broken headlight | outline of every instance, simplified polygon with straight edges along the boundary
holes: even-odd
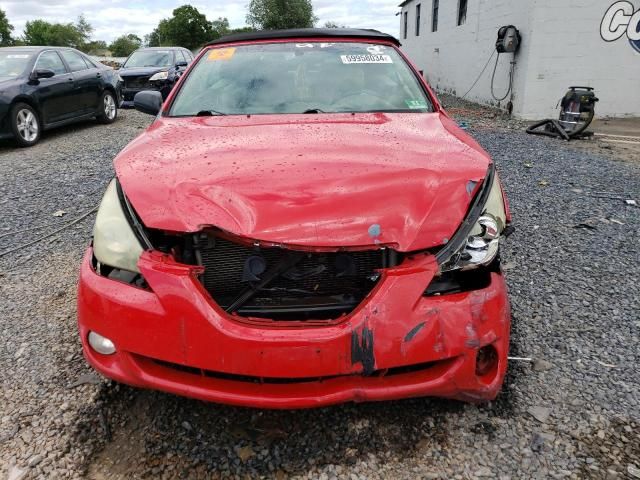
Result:
[[[115,178],[110,183],[101,202],[97,215],[93,235],[93,248],[96,259],[102,264],[118,269],[140,273],[137,264],[143,248],[128,220],[118,193],[117,182]]]
[[[499,180],[491,168],[486,183],[478,196],[467,219],[455,236],[450,245],[443,250],[447,251],[447,255],[440,263],[441,272],[456,270],[467,270],[491,264],[498,255],[500,238],[505,231],[507,218],[502,189]]]

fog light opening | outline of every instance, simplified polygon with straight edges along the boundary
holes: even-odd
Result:
[[[477,353],[476,360],[476,375],[482,380],[486,382],[491,382],[494,378],[498,370],[498,353],[496,349],[493,345],[487,345],[487,346],[480,348]]]
[[[111,340],[92,331],[88,334],[88,341],[91,347],[97,352],[103,355],[110,355],[115,354],[116,350],[115,346]]]

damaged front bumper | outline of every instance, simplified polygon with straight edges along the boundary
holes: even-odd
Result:
[[[307,408],[352,401],[373,401],[425,396],[436,396],[474,402],[492,400],[498,394],[506,371],[509,340],[510,314],[504,279],[500,273],[492,272],[486,285],[466,292],[426,297],[425,291],[439,269],[434,255],[422,254],[404,260],[401,265],[384,270],[376,287],[355,310],[345,317],[321,325],[283,322],[253,322],[225,313],[214,301],[198,279],[202,268],[176,263],[170,256],[157,252],[145,252],[139,262],[140,271],[149,286],[146,290],[100,276],[93,269],[91,248],[83,261],[79,283],[78,310],[79,327],[85,355],[90,364],[105,376],[130,385],[155,389],[204,400],[236,405],[269,408]],[[92,331],[112,340],[117,352],[108,356],[99,354],[89,346],[87,338]]]

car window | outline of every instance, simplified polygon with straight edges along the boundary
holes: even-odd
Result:
[[[72,72],[74,72],[88,69],[88,66],[84,60],[81,55],[80,55],[75,52],[68,50],[62,50],[61,53],[64,58],[67,62]]]
[[[67,72],[66,67],[57,52],[53,51],[46,51],[41,54],[36,63],[35,68],[38,69],[45,69],[52,70],[57,75],[63,74]]]
[[[99,68],[99,64],[95,61],[89,57],[82,55],[82,57],[89,68]]]
[[[30,60],[35,53],[34,51],[14,50],[7,50],[3,49],[0,53],[0,79],[9,78],[14,78],[22,74],[27,70]]]
[[[144,67],[169,67],[175,65],[173,53],[169,50],[143,50],[132,53],[123,66],[123,68]]]
[[[177,51],[176,52],[176,63],[182,61],[187,61],[183,52],[179,50]]]
[[[394,47],[372,43],[347,42],[341,43],[308,42],[302,43],[286,42],[210,49],[202,55],[182,86],[170,111],[170,115],[179,116],[195,115],[203,111],[215,111],[228,114],[253,114],[302,113],[308,110],[318,110],[325,113],[386,111],[391,112],[429,112],[434,110],[429,98],[412,70]]]

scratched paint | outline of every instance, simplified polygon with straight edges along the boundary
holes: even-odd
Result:
[[[352,350],[351,354],[352,358],[352,364],[361,363],[363,368],[363,375],[370,375],[375,371],[374,340],[373,331],[366,326],[365,325],[360,336],[356,331],[352,332]]]
[[[426,323],[427,322],[422,322],[415,327],[410,331],[406,335],[404,340],[405,342],[409,342],[425,327]]]

